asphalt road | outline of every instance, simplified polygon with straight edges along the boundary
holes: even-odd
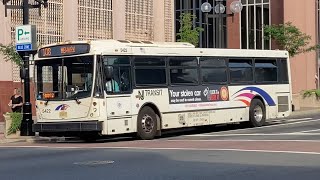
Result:
[[[69,142],[51,143],[20,143],[0,144],[0,178],[5,180],[16,179],[48,180],[55,179],[111,179],[139,179],[146,180],[161,179],[176,180],[227,179],[247,180],[251,179],[268,180],[273,179],[290,180],[301,179],[308,180],[319,179],[320,175],[320,116],[305,116],[305,117],[282,119],[270,121],[267,127],[242,129],[234,126],[213,128],[210,132],[189,131],[185,133],[168,133],[162,138],[150,141],[141,141],[129,139],[117,140],[104,140],[98,143]]]

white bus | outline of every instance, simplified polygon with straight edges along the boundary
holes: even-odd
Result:
[[[288,52],[276,50],[213,49],[205,48],[196,48],[188,43],[161,43],[142,41],[95,40],[97,41],[83,41],[60,43],[41,47],[35,57],[36,105],[37,119],[33,127],[34,132],[39,132],[40,136],[77,136],[85,139],[108,135],[116,135],[133,133],[142,139],[152,139],[156,136],[161,135],[161,131],[168,129],[235,123],[247,123],[255,127],[264,125],[266,120],[289,116],[292,111],[292,100],[290,70]]]

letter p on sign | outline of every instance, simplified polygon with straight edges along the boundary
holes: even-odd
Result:
[[[23,29],[17,29],[17,36],[19,42],[20,40],[20,39],[24,32]]]

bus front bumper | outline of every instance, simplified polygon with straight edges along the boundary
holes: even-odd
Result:
[[[65,122],[45,123],[37,123],[33,125],[33,132],[97,132],[102,131],[102,122],[98,121],[81,121],[77,122]]]

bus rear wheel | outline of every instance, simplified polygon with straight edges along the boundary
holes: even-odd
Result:
[[[250,122],[253,127],[260,127],[264,125],[266,120],[266,110],[264,104],[260,101],[262,100],[257,99],[253,99],[250,106],[249,116]]]
[[[156,137],[157,129],[157,116],[152,108],[151,108],[147,106],[147,107],[142,108],[138,115],[137,126],[137,134],[139,138],[145,140],[149,140],[154,139],[155,135]]]

